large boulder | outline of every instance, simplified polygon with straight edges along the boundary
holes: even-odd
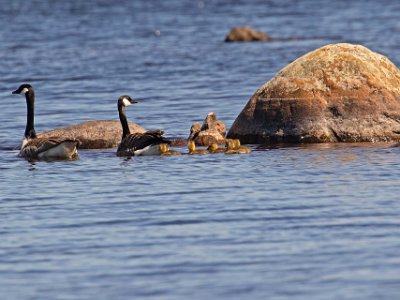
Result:
[[[243,143],[316,142],[352,142],[395,141],[400,140],[400,71],[391,61],[384,56],[373,52],[363,46],[342,43],[325,46],[309,53],[296,60],[283,69],[272,79],[256,91],[234,122],[228,134],[228,138],[239,138]]]
[[[73,138],[78,139],[81,141],[79,148],[86,149],[97,149],[117,147],[121,140],[122,132],[122,128],[120,121],[108,120],[93,120],[74,125],[69,126],[44,132],[39,134],[38,137],[50,137],[59,136],[67,138]],[[129,122],[129,125],[131,133],[138,132],[145,132],[144,128],[134,123]]]

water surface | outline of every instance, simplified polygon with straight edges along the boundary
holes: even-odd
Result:
[[[118,158],[113,150],[80,151],[80,160],[69,162],[28,162],[17,157],[18,150],[0,150],[0,235],[0,293],[4,299],[343,299],[396,299],[400,291],[400,229],[399,179],[400,148],[392,148],[387,144],[358,144],[336,145],[323,144],[307,146],[255,148],[250,155],[225,155]],[[192,122],[201,120],[212,110],[229,127],[252,94],[278,71],[299,56],[328,43],[347,42],[359,43],[387,56],[396,64],[400,64],[399,3],[395,1],[213,1],[82,1],[23,1],[0,1],[0,97],[0,142],[2,148],[14,148],[20,141],[24,131],[26,108],[23,98],[10,94],[23,82],[30,82],[36,90],[36,129],[41,131],[93,119],[117,119],[116,101],[119,95],[128,94],[141,101],[127,110],[128,118],[149,129],[163,128],[169,136],[187,137]],[[226,33],[235,25],[250,25],[275,37],[302,37],[298,40],[284,42],[225,44],[223,40]]]

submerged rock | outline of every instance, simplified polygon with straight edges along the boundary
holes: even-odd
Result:
[[[373,52],[362,46],[342,43],[324,46],[301,57],[284,68],[272,79],[256,91],[233,124],[228,134],[228,138],[239,138],[243,143],[310,142],[353,142],[396,141],[400,140],[400,70],[388,59],[384,56]]]
[[[121,140],[122,132],[122,128],[119,121],[109,120],[93,120],[74,125],[69,126],[41,133],[37,136],[42,137],[61,136],[65,138],[70,138],[79,139],[80,143],[79,148],[84,149],[100,149],[117,147]],[[131,133],[138,132],[145,132],[144,128],[134,123],[129,122]]]
[[[224,123],[217,119],[216,113],[210,112],[206,117],[202,125],[199,123],[193,123],[190,130],[189,140],[194,140],[197,145],[208,146],[213,143],[222,144],[226,143],[225,142],[226,128]]]
[[[228,34],[225,38],[225,42],[239,42],[260,41],[269,41],[273,39],[267,34],[262,32],[259,32],[255,30],[248,26],[244,26],[246,27],[234,27]]]

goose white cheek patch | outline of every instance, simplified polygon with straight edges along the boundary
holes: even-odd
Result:
[[[26,94],[29,90],[27,89],[29,88],[23,88],[21,92],[19,93],[22,95]]]
[[[131,103],[128,99],[127,101],[127,98],[123,98],[123,102],[124,106],[128,106],[132,104]]]

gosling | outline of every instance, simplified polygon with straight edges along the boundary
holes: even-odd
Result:
[[[226,149],[225,154],[238,154],[237,150],[235,149],[235,145],[234,140],[230,139],[226,139]]]
[[[225,149],[221,148],[219,148],[217,143],[211,143],[207,149],[209,152],[209,153],[213,154],[218,153],[224,153],[225,151]]]
[[[242,146],[240,140],[238,139],[237,139],[233,140],[233,141],[235,148],[235,150],[239,151],[238,152],[238,154],[247,154],[251,152],[252,151],[250,147],[244,146]]]
[[[170,149],[168,144],[166,143],[161,143],[160,145],[159,143],[160,155],[164,156],[175,155],[181,155],[181,152],[174,150]]]
[[[188,153],[189,155],[198,154],[209,154],[208,150],[204,149],[196,149],[195,142],[193,140],[189,140],[187,145],[188,147]]]

